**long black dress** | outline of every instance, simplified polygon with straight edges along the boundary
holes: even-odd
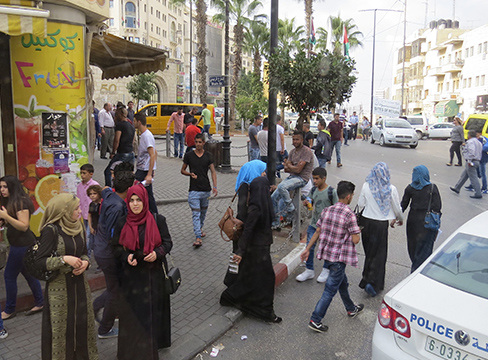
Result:
[[[437,236],[438,231],[426,229],[424,225],[425,221],[425,217],[428,207],[431,189],[432,188],[432,195],[431,210],[440,212],[442,206],[440,194],[436,185],[426,185],[421,190],[417,190],[408,185],[405,190],[401,203],[402,211],[405,211],[410,204],[410,209],[407,221],[407,244],[409,256],[412,262],[411,271],[414,271],[432,254],[434,242]]]
[[[170,300],[169,294],[165,293],[163,285],[164,274],[162,268],[163,261],[168,270],[165,255],[171,251],[172,241],[164,216],[157,214],[157,224],[163,243],[155,249],[158,258],[152,263],[144,261],[143,251],[145,236],[145,224],[138,227],[140,248],[134,252],[134,258],[138,261],[136,266],[128,265],[127,258],[132,252],[128,251],[118,244],[115,248],[115,254],[120,266],[119,277],[121,292],[119,319],[118,351],[117,356],[119,360],[130,360],[137,359],[158,360],[158,349],[169,347],[171,343]],[[117,244],[122,229],[125,223],[125,216],[117,222],[114,232],[113,241]]]
[[[70,236],[65,234],[58,225],[58,237],[56,237],[51,226],[47,226],[42,230],[39,250],[36,258],[36,262],[40,268],[51,270],[59,270],[59,274],[46,284],[42,323],[42,342],[41,351],[43,360],[98,360],[95,331],[94,317],[90,289],[84,273],[77,276],[73,275],[71,267],[60,260],[63,255],[72,255],[88,261],[86,242],[82,235]],[[57,246],[58,257],[51,257],[52,250]]]
[[[276,317],[273,306],[274,296],[275,275],[270,255],[270,247],[272,240],[271,222],[274,216],[269,190],[269,181],[264,177],[258,177],[251,182],[250,189],[249,204],[243,232],[238,242],[238,247],[234,252],[242,257],[239,267],[239,271],[235,280],[221,295],[220,302],[222,306],[234,306],[248,314],[267,321],[274,321]]]

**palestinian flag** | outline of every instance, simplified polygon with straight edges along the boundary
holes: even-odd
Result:
[[[312,46],[316,44],[316,40],[315,31],[313,23],[313,17],[311,17],[310,31],[309,42]]]
[[[344,37],[343,41],[344,49],[344,55],[345,57],[349,57],[349,43],[348,39],[347,30],[346,26],[344,24]]]

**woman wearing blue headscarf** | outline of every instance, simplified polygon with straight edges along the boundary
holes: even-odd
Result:
[[[410,204],[410,209],[407,221],[407,243],[409,256],[412,263],[411,272],[415,271],[432,253],[434,242],[437,236],[438,231],[424,228],[425,218],[429,205],[430,198],[432,193],[431,210],[440,213],[442,204],[440,194],[436,185],[431,183],[428,169],[424,165],[420,165],[413,168],[412,179],[412,183],[406,187],[401,204],[402,210],[405,211]]]
[[[361,280],[359,287],[364,289],[371,296],[376,296],[377,292],[384,289],[385,277],[385,269],[387,257],[388,241],[388,224],[394,227],[395,223],[402,225],[403,221],[398,192],[395,186],[390,183],[390,173],[387,164],[383,162],[379,162],[374,166],[363,185],[358,202],[358,206],[364,209],[362,215],[362,242],[365,253],[365,262]]]

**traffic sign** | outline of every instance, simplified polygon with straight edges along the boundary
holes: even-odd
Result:
[[[209,86],[212,87],[221,87],[226,85],[225,76],[221,75],[216,75],[212,76],[209,76]]]

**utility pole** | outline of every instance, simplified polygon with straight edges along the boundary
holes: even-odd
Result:
[[[373,11],[374,13],[374,18],[373,39],[373,45],[372,64],[372,68],[371,89],[371,96],[370,107],[371,105],[370,114],[370,123],[373,124],[373,115],[374,93],[374,80],[375,58],[375,46],[376,24],[376,12],[378,11],[395,12],[402,12],[401,10],[381,9],[367,9],[363,10],[358,10],[361,12],[366,12]]]
[[[268,132],[268,152],[267,175],[269,181],[271,185],[275,185],[277,156],[276,149],[276,127],[277,105],[277,96],[276,83],[273,77],[270,76],[269,87],[269,104],[268,111],[269,115],[268,117],[269,121]],[[273,55],[278,46],[278,14],[279,0],[272,0],[271,3],[270,36],[270,54]],[[281,114],[281,115],[284,120],[284,114]]]
[[[401,113],[406,115],[407,113],[406,108],[405,109],[405,113],[404,110],[404,98],[405,78],[405,68],[406,48],[406,16],[407,4],[407,0],[404,0],[404,24],[403,45],[403,49],[402,54],[403,52],[402,73],[402,81],[401,102]],[[407,108],[408,104],[408,101],[406,105]]]
[[[224,120],[223,153],[223,158],[222,171],[231,172],[230,155],[230,143],[231,145],[229,130],[229,80],[229,44],[229,0],[225,0],[225,30],[224,34],[225,52],[225,60],[224,71],[225,79],[224,102]]]
[[[193,63],[192,58],[193,42],[192,19],[192,8],[193,0],[190,0],[190,68],[189,81],[190,85],[189,94],[189,102],[193,104]]]

